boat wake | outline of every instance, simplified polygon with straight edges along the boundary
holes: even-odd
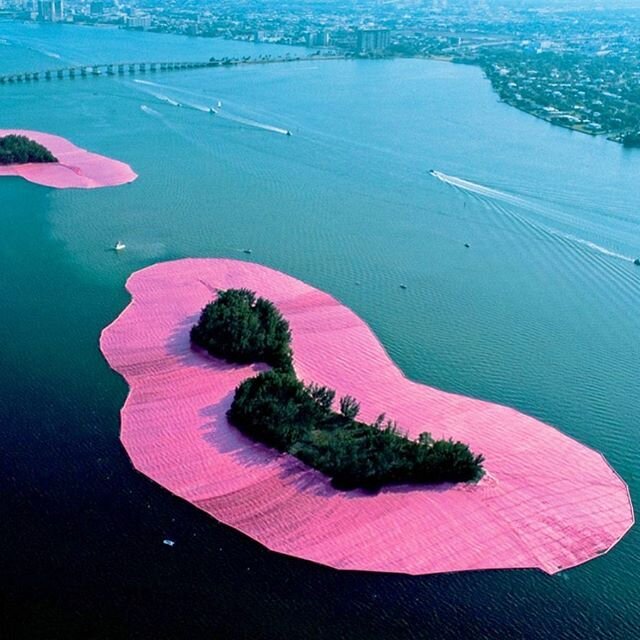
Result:
[[[148,106],[144,104],[140,106],[140,109],[145,113],[156,116],[160,116],[161,114],[157,111]]]
[[[152,94],[155,98],[172,106],[174,106],[178,107],[183,106],[179,102],[165,95],[159,94],[154,94],[156,93]]]
[[[164,94],[151,91],[145,91],[157,99],[173,106],[195,110],[200,112],[218,116],[219,118],[245,126],[286,136],[290,136],[291,132],[287,129],[229,113],[227,109],[221,110],[221,102],[218,100],[215,107],[190,100],[176,100]],[[152,87],[169,89],[185,95],[193,96],[198,95],[193,92],[178,89],[158,83],[141,79],[134,79],[133,82],[137,84]]]
[[[233,115],[226,112],[220,115],[221,118],[241,124],[248,127],[251,127],[283,135],[291,135],[289,131],[286,129],[249,119],[234,115]]]
[[[524,198],[502,191],[476,183],[457,177],[448,175],[439,171],[431,170],[430,175],[447,184],[469,192],[495,200],[526,207],[532,204]]]
[[[430,175],[444,183],[465,192],[470,193],[490,201],[496,201],[512,205],[521,209],[528,210],[550,218],[551,211],[548,206],[541,205],[527,198],[473,182],[459,177],[449,175],[436,170],[429,170]],[[566,241],[578,244],[592,251],[611,257],[633,263],[634,258],[603,246],[597,243],[563,231],[538,221],[534,222],[530,219],[524,220],[522,216],[511,212],[513,216],[528,225],[537,227],[541,231]]]
[[[209,106],[192,102],[179,102],[163,94],[152,94],[158,99],[173,106],[195,110],[204,113],[213,114],[222,119],[237,123],[245,126],[283,135],[291,135],[289,130],[228,113],[227,111],[223,112],[219,109]]]

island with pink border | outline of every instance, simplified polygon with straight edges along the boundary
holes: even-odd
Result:
[[[369,327],[357,315],[329,295],[283,273],[256,264],[226,259],[187,259],[153,265],[133,274],[126,283],[133,301],[101,335],[100,346],[111,367],[125,378],[131,389],[121,413],[121,440],[135,468],[174,494],[275,551],[340,569],[422,574],[484,569],[537,568],[549,574],[580,564],[609,551],[633,525],[634,515],[627,486],[600,454],[554,428],[508,407],[449,393],[407,379],[393,363]],[[422,431],[468,443],[473,451],[485,455],[485,476],[476,484],[391,486],[374,493],[335,490],[328,478],[294,458],[252,441],[227,422],[226,415],[237,385],[266,366],[229,364],[191,347],[188,331],[219,289],[246,287],[274,302],[291,326],[295,370],[300,379],[334,388],[339,396],[349,394],[361,401],[361,419],[372,422],[383,410],[414,438]]]
[[[59,161],[54,163],[33,163],[0,165],[0,176],[17,176],[37,184],[57,188],[80,188],[87,189],[120,185],[131,182],[137,178],[137,174],[125,163],[79,148],[64,138],[52,134],[20,129],[0,129],[0,138],[11,134],[25,136],[47,148]]]

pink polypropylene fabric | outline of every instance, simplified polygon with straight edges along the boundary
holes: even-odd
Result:
[[[342,569],[422,574],[480,569],[537,567],[550,574],[588,560],[609,550],[633,524],[633,513],[627,487],[601,455],[547,425],[507,407],[444,392],[405,379],[363,320],[329,295],[287,275],[256,264],[224,259],[189,259],[157,264],[131,275],[127,283],[133,302],[101,335],[101,348],[111,366],[129,382],[130,392],[122,412],[121,439],[135,467],[168,490],[275,551]],[[487,475],[477,484],[390,487],[374,495],[334,490],[323,475],[242,435],[224,418],[238,383],[265,367],[231,365],[190,348],[189,330],[218,289],[246,287],[274,301],[291,325],[296,370],[300,378],[336,389],[338,395],[350,394],[362,402],[361,418],[372,420],[383,411],[414,437],[423,430],[469,443],[473,451],[485,454]]]
[[[57,188],[95,188],[121,185],[135,180],[137,175],[128,164],[81,149],[62,137],[35,131],[15,129],[0,129],[0,138],[10,134],[23,135],[43,145],[58,159],[58,163],[32,163],[0,166],[0,176],[18,176],[37,184]]]

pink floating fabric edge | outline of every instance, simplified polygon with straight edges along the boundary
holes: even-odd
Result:
[[[635,522],[627,486],[601,455],[550,426],[507,407],[441,391],[408,380],[392,362],[367,324],[334,298],[286,274],[252,263],[222,259],[188,259],[154,265],[133,274],[126,283],[133,301],[102,334],[100,344],[109,365],[126,379],[131,389],[122,411],[121,439],[135,468],[182,498],[275,551],[341,569],[421,574],[497,568],[538,568],[550,574],[585,562],[610,550]],[[335,491],[323,475],[248,439],[227,423],[225,415],[237,384],[261,368],[228,365],[190,349],[188,330],[218,288],[246,287],[274,301],[291,325],[296,371],[301,378],[330,386],[361,401],[363,419],[372,420],[383,410],[413,436],[424,430],[468,442],[473,450],[485,454],[487,474],[477,485],[388,488],[377,494]]]
[[[42,132],[18,129],[0,129],[0,137],[12,134],[26,136],[48,148],[58,159],[58,163],[32,163],[20,165],[10,165],[0,166],[0,176],[18,176],[34,183],[55,188],[79,188],[88,189],[120,185],[131,182],[137,178],[137,174],[126,163],[81,149],[62,137]]]

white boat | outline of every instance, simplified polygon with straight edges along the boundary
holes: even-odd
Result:
[[[217,110],[212,107],[209,108],[209,113],[214,115],[218,113]]]
[[[117,241],[114,246],[113,249],[116,251],[121,251],[125,249],[127,247],[126,246],[123,242],[119,241]]]
[[[217,107],[218,109],[222,108],[222,103],[219,99],[217,102]]]

